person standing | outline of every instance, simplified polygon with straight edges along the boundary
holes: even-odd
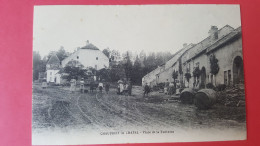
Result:
[[[121,82],[119,83],[120,95],[123,93],[124,87],[123,83]]]
[[[105,88],[106,93],[108,94],[110,85],[108,84],[110,83],[106,83]]]
[[[99,88],[99,90],[102,94],[103,87],[103,83],[101,81],[98,86]]]
[[[131,97],[132,93],[132,84],[133,83],[129,82],[128,91],[128,95],[130,95]]]
[[[76,89],[76,80],[75,79],[71,79],[70,83],[71,83],[70,89],[71,93],[74,93]]]
[[[150,88],[146,82],[146,84],[144,88],[144,92],[143,96],[145,97],[146,95],[147,97],[150,91]]]
[[[81,93],[84,93],[85,89],[84,88],[84,78],[82,78],[80,82],[80,89]]]

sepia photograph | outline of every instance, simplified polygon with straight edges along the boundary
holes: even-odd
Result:
[[[50,5],[34,6],[33,31],[33,54],[32,113],[32,145],[61,145],[94,144],[190,142],[247,140],[245,92],[242,40],[240,9],[240,5],[218,5],[166,4],[164,5]]]

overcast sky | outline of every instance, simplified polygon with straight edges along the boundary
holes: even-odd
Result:
[[[108,47],[123,52],[130,50],[139,52],[143,50],[146,52],[169,51],[173,53],[182,48],[183,43],[197,43],[199,42],[208,36],[208,32],[211,26],[214,25],[220,28],[227,24],[235,28],[239,27],[241,25],[240,18],[240,10],[239,5],[140,5],[125,5],[95,6],[34,6],[34,26],[33,51],[39,51],[42,56],[46,55],[51,51],[57,51],[62,45],[68,52],[73,52],[77,47],[81,47],[85,45],[87,40],[102,50]]]

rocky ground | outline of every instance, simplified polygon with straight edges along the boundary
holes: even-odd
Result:
[[[81,92],[70,93],[67,87],[53,86],[43,90],[39,84],[33,84],[33,104],[32,115],[33,113],[32,126],[33,130],[38,130],[52,128],[64,128],[71,129],[75,128],[88,129],[88,128],[95,129],[102,129],[104,128],[116,130],[126,127],[154,127],[158,126],[165,127],[198,128],[216,128],[220,129],[231,128],[246,129],[245,106],[234,107],[230,107],[218,104],[217,104],[208,110],[199,110],[193,105],[187,105],[183,104],[178,100],[172,100],[171,97],[162,93],[153,92],[147,99],[142,96],[142,88],[137,86],[133,87],[133,96],[117,95],[116,93],[116,89],[111,89],[108,94],[96,92],[94,93],[79,93]]]

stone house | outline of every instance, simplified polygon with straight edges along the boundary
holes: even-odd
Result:
[[[173,82],[172,74],[173,70],[178,71],[178,79],[182,85],[182,86],[189,87],[201,86],[205,87],[206,84],[211,83],[216,86],[222,84],[231,85],[239,83],[243,83],[244,79],[243,68],[242,41],[241,30],[241,26],[235,29],[228,25],[227,25],[220,29],[219,30],[216,26],[212,26],[209,31],[209,36],[200,42],[195,45],[191,44],[187,47],[185,47],[179,51],[168,61],[164,65],[154,71],[144,76],[143,81],[150,83],[154,81],[154,73],[156,76],[156,84],[160,83],[169,82]],[[215,75],[211,73],[211,66],[210,59],[215,56],[218,61],[218,65],[219,69],[217,74]],[[194,77],[193,73],[195,72],[196,68],[199,69],[199,77]],[[186,73],[191,75],[189,82],[185,77]],[[152,79],[147,77],[152,75]]]
[[[54,52],[48,61],[46,65],[46,79],[47,83],[56,83],[57,81],[57,79],[56,74],[60,71],[61,67],[61,64],[59,59],[55,53]]]
[[[182,49],[175,53],[171,59],[165,63],[165,65],[163,69],[163,70],[156,75],[156,79],[157,83],[173,82],[174,78],[173,80],[172,75],[173,71],[175,71],[179,72],[179,61],[178,61],[181,56],[182,56],[184,52],[194,46],[192,45],[194,44],[188,44],[190,45],[184,44]],[[179,77],[178,75],[178,79],[179,81]]]
[[[67,63],[73,60],[80,62],[85,68],[93,68],[97,70],[103,69],[104,68],[108,68],[109,66],[109,58],[101,51],[94,45],[90,43],[88,40],[86,46],[82,47],[77,49],[77,51],[73,53],[73,54],[63,60],[62,61],[62,67],[64,67],[68,64]]]
[[[157,84],[156,78],[157,79],[156,75],[161,72],[164,68],[164,65],[160,65],[162,66],[159,66],[155,69],[149,73],[145,75],[142,79],[142,83],[143,87],[147,82],[148,85],[152,87]]]
[[[232,67],[232,63],[235,62],[231,60],[238,56],[241,58],[237,60],[242,61],[242,47],[241,32],[241,28],[235,29],[228,25],[227,25],[219,30],[216,26],[212,26],[209,32],[209,36],[205,39],[197,44],[182,56],[183,70],[184,74],[188,72],[192,75],[189,83],[183,76],[185,87],[194,87],[196,83],[204,85],[208,83],[212,83],[214,85],[225,84],[230,85],[233,80],[233,75],[231,75],[233,70]],[[219,70],[218,74],[214,75],[210,73],[211,69],[210,68],[210,59],[213,55],[213,53],[218,60]],[[197,66],[201,72],[199,78],[195,78],[192,73]],[[242,72],[243,68],[242,70],[240,66],[240,72]],[[244,64],[241,61],[240,64]],[[240,37],[240,39],[236,39]]]

